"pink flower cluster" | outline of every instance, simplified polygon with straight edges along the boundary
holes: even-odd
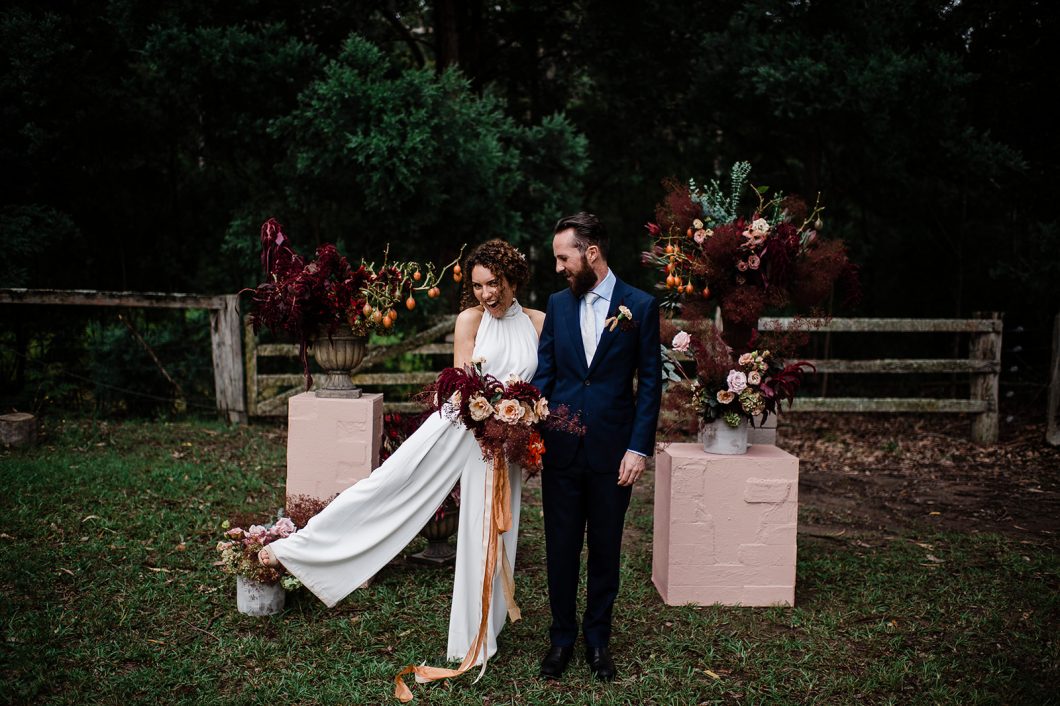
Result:
[[[220,559],[214,563],[226,573],[243,576],[267,583],[274,583],[280,579],[280,574],[276,570],[261,565],[257,558],[257,554],[263,547],[272,542],[289,536],[297,531],[294,521],[287,517],[283,517],[271,526],[252,525],[246,530],[239,527],[227,529],[224,533],[226,541],[217,542],[216,549],[220,554]]]

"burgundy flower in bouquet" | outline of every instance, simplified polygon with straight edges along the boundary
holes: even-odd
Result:
[[[252,322],[256,331],[263,327],[299,343],[307,391],[312,383],[307,354],[307,345],[318,336],[332,336],[344,325],[356,335],[364,336],[375,330],[392,328],[397,318],[397,309],[403,305],[411,311],[416,305],[415,294],[423,291],[431,298],[439,296],[438,283],[456,260],[436,273],[433,263],[423,266],[415,262],[388,262],[386,253],[380,266],[362,261],[355,267],[330,242],[319,246],[313,259],[308,261],[294,251],[280,223],[271,217],[261,228],[261,261],[267,280],[252,290],[253,311]]]
[[[751,189],[758,201],[749,218],[740,213],[740,203],[751,167],[748,162],[739,162],[731,169],[729,190],[724,191],[716,180],[705,187],[669,181],[664,184],[669,192],[656,211],[657,223],[647,223],[653,249],[642,254],[644,263],[659,270],[664,280],[659,286],[667,291],[662,307],[674,309],[691,302],[719,304],[727,334],[731,328],[741,334],[738,340],[725,336],[732,345],[743,346],[765,308],[793,306],[803,311],[820,305],[838,285],[847,300],[856,300],[858,293],[856,267],[849,261],[842,241],[826,241],[821,238],[823,208],[819,203],[811,209],[798,197],[779,195],[766,202],[767,187]]]

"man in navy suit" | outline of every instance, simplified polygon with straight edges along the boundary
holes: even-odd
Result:
[[[549,596],[552,615],[550,647],[540,666],[541,676],[558,680],[569,663],[578,632],[576,605],[583,539],[588,541],[586,609],[580,622],[590,671],[599,680],[614,680],[616,672],[609,648],[613,605],[618,592],[622,531],[632,487],[645,471],[647,457],[652,455],[661,394],[658,303],[650,295],[619,280],[607,266],[608,237],[597,216],[583,212],[559,220],[554,230],[553,248],[557,273],[565,275],[570,288],[550,296],[539,346],[539,363],[533,382],[554,406],[563,405],[580,414],[587,431],[583,436],[546,432],[542,486]]]

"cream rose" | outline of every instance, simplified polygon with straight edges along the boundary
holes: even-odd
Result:
[[[481,421],[491,416],[495,411],[488,401],[480,395],[475,395],[469,402],[469,408],[472,419],[476,421]]]
[[[543,396],[536,401],[534,409],[536,415],[539,420],[544,420],[549,416],[550,412],[547,401]]]
[[[767,234],[770,229],[769,223],[764,219],[760,218],[753,221],[750,227],[750,230],[756,233],[763,235]]]
[[[732,402],[735,398],[735,394],[728,390],[722,390],[718,391],[716,397],[719,402],[723,404],[728,404]]]
[[[746,388],[747,382],[747,377],[743,372],[731,369],[727,377],[728,390],[735,393],[740,393]]]
[[[502,399],[496,406],[494,415],[496,419],[509,424],[515,424],[524,416],[525,411],[521,404],[516,400],[510,399]]]
[[[522,419],[522,423],[527,426],[529,426],[537,422],[538,420],[537,416],[532,406],[526,402],[520,402],[524,412]]]

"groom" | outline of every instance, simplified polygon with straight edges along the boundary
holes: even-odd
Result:
[[[539,346],[539,365],[533,381],[553,406],[564,405],[580,415],[587,432],[582,436],[546,432],[542,487],[549,597],[552,615],[549,649],[540,666],[541,676],[558,680],[569,663],[578,631],[576,605],[583,538],[588,540],[586,608],[581,623],[590,673],[600,680],[613,680],[617,674],[609,649],[613,605],[618,592],[622,530],[633,484],[640,478],[653,451],[661,391],[658,305],[652,296],[617,279],[607,265],[608,238],[597,216],[583,212],[559,220],[554,230],[553,248],[557,272],[566,278],[570,288],[550,296]]]

